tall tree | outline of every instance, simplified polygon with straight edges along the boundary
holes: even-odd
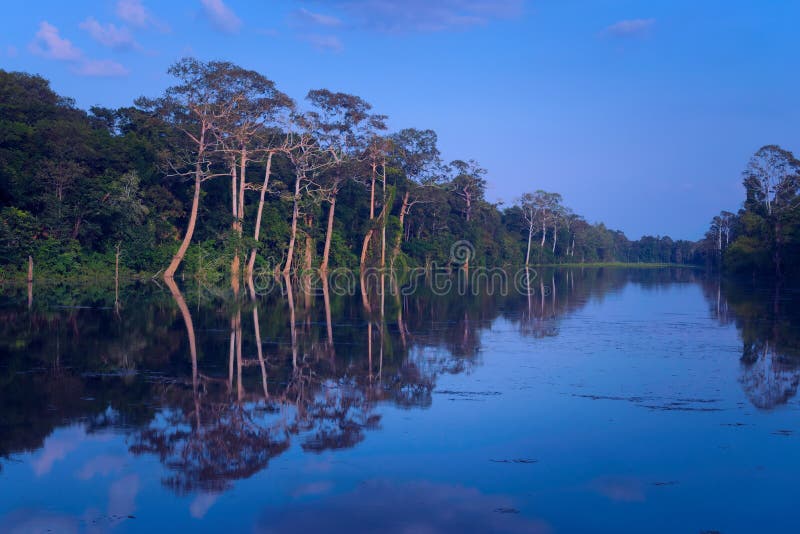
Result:
[[[467,223],[471,222],[473,207],[476,202],[483,199],[485,194],[486,184],[485,176],[486,172],[475,160],[470,160],[466,162],[462,160],[455,160],[450,163],[453,175],[451,182],[454,193],[462,200],[464,205],[463,210],[464,216]]]
[[[193,58],[184,58],[171,66],[167,72],[179,80],[177,84],[168,88],[163,97],[156,99],[139,98],[136,105],[144,110],[157,113],[170,125],[184,135],[184,143],[175,147],[166,160],[170,174],[193,179],[194,187],[190,215],[182,242],[164,273],[164,278],[169,279],[173,278],[185,255],[194,234],[198,212],[202,182],[219,175],[212,171],[212,154],[217,142],[213,132],[217,122],[222,116],[222,111],[226,106],[226,89],[220,85],[219,73],[227,69],[229,64],[222,62],[202,62]]]
[[[355,171],[359,148],[364,145],[365,127],[369,124],[371,105],[358,96],[339,92],[332,92],[326,89],[311,90],[306,97],[314,106],[314,110],[307,115],[312,119],[316,137],[332,162],[332,167],[318,184],[317,192],[329,205],[323,254],[320,270],[326,273],[329,263],[331,241],[333,232],[337,196],[345,180]]]
[[[232,281],[236,288],[240,274],[240,261],[239,257],[245,212],[245,190],[254,188],[247,184],[247,165],[255,158],[263,158],[265,154],[269,167],[272,155],[277,147],[273,146],[275,125],[283,125],[277,121],[293,108],[293,103],[288,96],[277,90],[275,83],[259,73],[228,63],[220,63],[215,74],[218,83],[224,92],[223,108],[219,110],[219,117],[213,130],[217,138],[219,148],[229,166],[231,179],[232,227],[237,241],[231,266]],[[264,178],[268,184],[269,169]],[[277,146],[282,145],[278,139]],[[248,276],[251,269],[249,265]]]
[[[405,232],[405,219],[415,204],[428,201],[431,197],[425,194],[430,188],[438,186],[444,172],[437,144],[437,134],[432,130],[420,130],[413,128],[406,128],[391,136],[393,161],[403,172],[407,181],[403,195],[399,215],[399,230],[396,236],[391,259],[392,265],[399,253]]]
[[[746,207],[763,216],[770,228],[772,235],[773,260],[776,276],[782,276],[782,251],[784,240],[784,225],[790,213],[798,207],[798,190],[800,186],[800,163],[791,152],[776,145],[768,145],[761,148],[752,156],[744,173],[743,181],[747,194]]]

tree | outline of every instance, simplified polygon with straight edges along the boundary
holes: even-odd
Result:
[[[535,195],[530,193],[524,193],[518,201],[518,205],[522,213],[523,218],[527,225],[527,245],[525,259],[525,266],[530,265],[530,256],[532,240],[538,220],[538,215],[540,207]]]
[[[453,174],[451,182],[455,194],[462,199],[464,206],[463,211],[466,223],[471,221],[473,207],[476,202],[483,199],[485,194],[486,184],[485,176],[486,172],[474,159],[467,162],[460,160],[455,160],[450,163]]]
[[[771,231],[773,260],[776,276],[781,276],[782,249],[784,242],[784,226],[790,215],[798,206],[798,188],[800,188],[800,163],[791,152],[776,145],[768,145],[761,148],[752,156],[744,173],[743,181],[747,196],[745,208],[764,217]]]
[[[437,144],[437,134],[432,130],[418,130],[414,128],[406,128],[391,136],[393,162],[401,168],[407,181],[399,213],[399,228],[392,253],[392,265],[400,250],[401,244],[405,234],[405,218],[415,204],[430,201],[430,196],[425,194],[430,188],[438,186],[444,172]]]
[[[211,153],[217,144],[213,133],[217,120],[221,119],[221,109],[225,107],[225,92],[219,84],[219,72],[227,69],[230,64],[219,62],[202,62],[192,58],[185,58],[170,66],[168,73],[178,79],[179,83],[167,89],[164,96],[155,100],[142,98],[137,100],[137,107],[158,114],[171,126],[185,136],[185,142],[170,154],[167,159],[170,175],[193,178],[194,186],[190,216],[182,242],[164,273],[165,280],[173,278],[185,255],[195,230],[200,200],[201,183],[221,174],[214,174],[211,169]]]
[[[284,276],[288,276],[292,268],[297,232],[297,227],[300,214],[300,205],[303,194],[311,184],[310,180],[313,175],[332,163],[321,148],[314,134],[315,119],[313,115],[305,114],[294,114],[292,120],[295,130],[290,133],[287,155],[294,168],[294,189],[292,197],[292,206],[291,227],[286,260],[282,272]]]
[[[385,237],[386,219],[389,207],[386,196],[386,164],[391,145],[388,139],[377,132],[387,129],[384,121],[387,117],[380,115],[372,115],[369,121],[365,137],[366,145],[363,155],[363,160],[369,168],[369,189],[370,193],[369,208],[369,225],[364,237],[361,249],[360,266],[362,272],[366,266],[367,256],[374,232],[378,229],[376,223],[375,208],[376,204],[375,197],[377,180],[380,179],[382,186],[382,209],[376,221],[382,230],[382,236],[380,260],[381,268],[385,263]]]
[[[331,159],[333,164],[332,168],[318,185],[317,191],[321,197],[329,203],[325,240],[320,270],[325,273],[328,269],[337,197],[346,177],[355,171],[359,147],[364,144],[365,125],[369,125],[371,105],[359,97],[344,93],[330,91],[326,89],[310,90],[306,98],[314,105],[314,111],[308,114],[313,123],[313,128],[322,148]]]
[[[213,131],[218,141],[218,145],[230,167],[232,204],[232,228],[239,242],[242,238],[245,213],[245,192],[248,188],[247,177],[247,167],[252,158],[266,154],[268,168],[271,163],[271,157],[276,148],[273,144],[276,137],[273,132],[277,119],[293,108],[293,103],[288,96],[277,90],[275,83],[259,73],[228,63],[219,63],[214,74],[223,94],[221,98],[223,105]],[[231,267],[231,276],[236,288],[240,276],[239,245],[237,241]],[[269,169],[265,174],[265,183],[269,181]],[[248,277],[251,273],[252,266],[248,266]],[[275,144],[282,145],[279,139]]]

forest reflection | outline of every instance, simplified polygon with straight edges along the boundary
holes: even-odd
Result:
[[[779,284],[762,285],[752,281],[745,282],[732,280],[711,279],[704,282],[703,286],[705,297],[711,305],[712,316],[723,324],[734,323],[742,339],[741,372],[740,383],[750,402],[757,408],[767,410],[786,404],[796,395],[800,381],[800,309],[797,290],[783,287]]]
[[[632,283],[654,289],[678,283],[700,284],[714,317],[723,324],[734,322],[743,339],[741,386],[755,407],[769,410],[792,399],[800,382],[799,319],[792,294],[706,278],[702,272],[683,269],[561,269],[537,273],[528,294],[479,292],[440,296],[422,289],[411,296],[385,290],[352,296],[335,295],[326,280],[320,280],[320,292],[309,292],[310,282],[283,277],[275,280],[275,291],[260,297],[250,288],[241,299],[220,299],[200,285],[128,286],[117,295],[99,288],[40,292],[29,302],[29,288],[22,288],[0,312],[3,349],[0,389],[0,457],[38,449],[55,428],[80,422],[88,432],[109,427],[126,433],[131,454],[157,456],[167,470],[162,482],[180,495],[197,491],[216,493],[268,467],[271,460],[296,444],[309,453],[353,447],[381,426],[380,406],[386,404],[404,409],[423,409],[431,405],[438,376],[466,372],[482,362],[481,334],[501,317],[527,338],[558,337],[562,321],[592,301],[599,301]],[[78,302],[79,306],[59,307],[55,302]]]

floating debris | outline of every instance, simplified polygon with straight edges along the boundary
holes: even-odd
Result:
[[[442,390],[438,390],[434,393],[445,395],[468,396],[495,396],[502,395],[502,392],[492,391],[464,391]]]

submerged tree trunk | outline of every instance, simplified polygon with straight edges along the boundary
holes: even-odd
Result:
[[[264,357],[260,331],[260,325],[257,305],[253,307],[253,317],[255,340],[256,340],[257,354],[261,371],[262,381],[262,387],[265,399],[266,401],[269,397],[266,366]]]
[[[333,339],[333,331],[331,311],[330,296],[328,277],[323,274],[321,278],[323,293],[323,299],[326,322],[326,326],[327,336],[326,343],[330,352],[332,357],[334,356],[334,351],[335,351]]]
[[[193,377],[193,381],[197,382],[197,361],[196,338],[191,315],[187,305],[180,291],[174,281],[172,277],[166,277],[165,281],[169,289],[171,294],[179,309],[183,319],[187,333],[192,364]]]

